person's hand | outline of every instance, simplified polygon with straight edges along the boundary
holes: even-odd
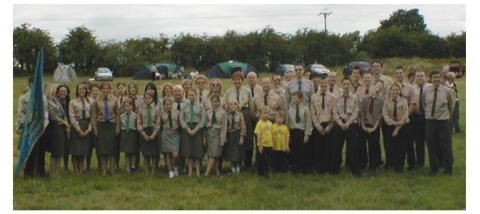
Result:
[[[395,129],[392,134],[393,137],[397,137],[398,135],[398,129]]]
[[[326,128],[324,132],[324,135],[329,134],[332,128]]]
[[[116,132],[116,135],[118,135],[120,134],[120,130],[116,130],[115,134]]]
[[[347,130],[348,128],[349,127],[345,124],[342,124],[341,127],[342,130]]]
[[[147,136],[144,132],[142,135],[145,141],[148,141],[149,139],[148,134]]]
[[[286,149],[287,154],[288,153],[290,152],[290,148],[288,146]]]
[[[155,140],[155,136],[153,134],[150,136],[149,137],[150,140]]]
[[[258,150],[259,148],[259,154],[263,154],[263,150],[264,152],[263,147],[264,146],[259,146]]]
[[[98,130],[94,129],[94,135],[97,136],[97,131]]]
[[[239,145],[243,145],[244,144],[244,140],[243,136],[241,136],[239,141]]]
[[[304,142],[303,140],[304,144],[308,143],[309,137],[310,136],[306,135],[304,137]]]
[[[325,135],[325,129],[321,126],[320,125],[319,132],[321,135]]]
[[[210,128],[211,126],[211,124],[207,124],[206,127],[206,128]]]

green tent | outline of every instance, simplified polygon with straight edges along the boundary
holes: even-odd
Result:
[[[251,71],[257,72],[255,68],[251,65],[247,63],[234,61],[229,61],[225,62],[219,63],[215,65],[208,70],[207,75],[209,77],[230,78],[232,74],[232,70],[241,70],[243,73],[245,77],[247,73]]]

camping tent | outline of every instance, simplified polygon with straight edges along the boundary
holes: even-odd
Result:
[[[225,62],[219,63],[213,66],[208,70],[207,75],[210,79],[211,77],[226,78],[230,78],[232,73],[232,70],[241,70],[243,73],[245,77],[247,73],[251,71],[257,72],[256,68],[251,65],[247,63],[241,62],[232,61],[229,61]]]
[[[179,71],[181,67],[180,65],[168,63],[155,63],[153,64],[145,65],[137,71],[133,78],[134,79],[138,80],[139,79],[152,79],[152,72],[157,72],[159,75],[161,79],[171,79],[177,76]]]
[[[56,82],[60,82],[65,83],[72,82],[77,80],[77,76],[75,71],[74,68],[74,64],[65,64],[59,63],[58,66],[54,72],[54,76],[53,74],[54,80]]]

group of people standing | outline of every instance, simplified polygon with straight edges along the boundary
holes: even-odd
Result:
[[[258,84],[256,72],[247,73],[245,81],[242,71],[232,73],[233,87],[224,90],[220,78],[209,79],[202,75],[197,76],[194,80],[186,79],[179,85],[165,83],[160,91],[153,82],[147,84],[142,95],[134,82],[127,83],[120,82],[113,86],[106,81],[100,84],[84,82],[77,84],[74,99],[70,99],[70,90],[66,85],[52,84],[45,90],[46,118],[44,134],[36,145],[24,171],[26,176],[47,174],[44,166],[45,150],[51,154],[49,175],[59,175],[62,157],[66,170],[71,155],[74,174],[91,170],[92,152],[94,148],[102,175],[112,174],[120,168],[120,154],[124,152],[126,173],[137,172],[142,156],[146,172],[153,174],[164,167],[170,179],[182,173],[199,176],[204,168],[204,175],[220,175],[225,167],[229,173],[237,174],[244,168],[257,167],[259,175],[268,177],[270,171],[304,173],[339,173],[342,163],[356,176],[360,176],[365,169],[376,171],[381,167],[401,172],[404,168],[406,159],[408,171],[423,167],[425,160],[425,141],[429,152],[430,172],[436,175],[441,167],[446,174],[451,174],[453,164],[452,141],[452,129],[458,116],[458,101],[454,81],[443,81],[448,77],[437,71],[430,72],[429,83],[424,71],[416,69],[413,83],[407,80],[404,67],[399,66],[394,69],[394,79],[384,75],[380,61],[373,61],[371,70],[362,72],[359,67],[354,67],[350,77],[344,77],[337,86],[336,71],[325,74],[312,73],[306,78],[302,65],[296,65],[294,72],[286,74],[284,83],[282,74],[276,73],[271,77],[262,78]],[[28,91],[19,98],[19,115],[16,128],[21,137],[29,95]],[[384,161],[383,162],[379,135],[383,136]],[[346,142],[345,161],[342,153]]]

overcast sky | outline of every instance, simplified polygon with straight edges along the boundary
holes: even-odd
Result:
[[[243,32],[253,31],[269,26],[282,33],[292,33],[301,28],[311,28],[323,30],[324,23],[323,16],[316,15],[326,8],[333,13],[327,17],[327,28],[329,32],[341,33],[352,32],[358,30],[362,34],[379,26],[379,20],[387,19],[392,12],[398,9],[407,9],[418,8],[425,21],[429,30],[440,36],[445,36],[453,32],[458,33],[466,29],[466,10],[465,5],[150,5],[26,5],[14,5],[14,27],[24,23],[29,23],[38,28],[49,31],[56,43],[60,42],[70,29],[76,26],[83,25],[92,30],[99,40],[122,40],[137,37],[152,37],[157,36],[161,33],[171,37],[182,32],[187,33],[215,35],[223,35],[228,29]]]

